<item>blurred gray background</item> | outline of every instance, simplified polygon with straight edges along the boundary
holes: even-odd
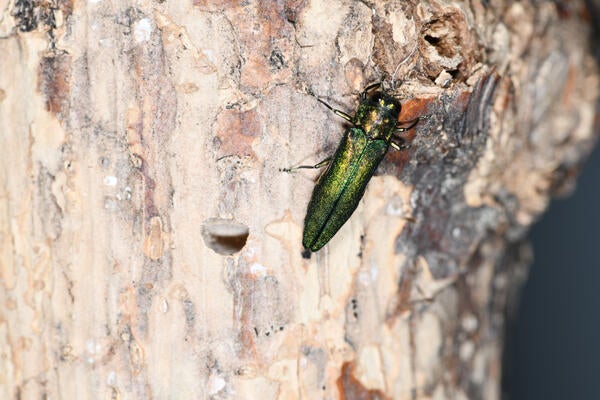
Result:
[[[503,371],[503,390],[508,400],[600,399],[600,176],[600,148],[596,148],[584,168],[572,197],[553,201],[548,211],[532,229],[530,236],[533,247],[535,260],[530,270],[529,277],[522,290],[517,314],[507,325]],[[600,61],[600,0],[586,0],[593,30],[592,51]],[[568,2],[556,1],[557,6],[568,7]]]
[[[533,228],[530,237],[533,245],[535,261],[530,270],[530,274],[521,294],[521,301],[516,318],[508,327],[504,371],[504,390],[509,400],[600,399],[600,183],[600,149],[596,149],[585,166],[572,196],[566,199],[553,201],[549,210]]]

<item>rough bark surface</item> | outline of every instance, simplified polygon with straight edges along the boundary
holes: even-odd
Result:
[[[140,1],[0,0],[0,385],[0,398],[7,399],[444,399],[499,399],[503,313],[517,270],[505,266],[527,263],[527,248],[519,245],[532,221],[544,211],[552,194],[569,188],[592,146],[598,83],[596,65],[589,48],[590,18],[582,2],[310,0],[264,1]],[[301,257],[301,223],[318,172],[281,173],[280,167],[317,162],[333,152],[344,128],[343,122],[316,101],[311,92],[350,114],[356,106],[357,94],[366,84],[383,79],[404,105],[401,121],[423,114],[408,151],[390,151],[370,185],[358,211],[325,248],[308,259]]]

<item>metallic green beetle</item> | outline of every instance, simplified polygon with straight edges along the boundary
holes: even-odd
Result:
[[[390,146],[398,150],[405,147],[405,140],[396,134],[410,129],[418,122],[419,118],[403,123],[397,122],[401,107],[400,102],[381,89],[368,96],[369,92],[382,84],[378,83],[369,86],[362,92],[359,105],[353,117],[339,110],[334,109],[322,100],[318,100],[337,115],[349,121],[353,126],[347,130],[334,155],[314,166],[301,166],[290,169],[305,168],[317,168],[329,164],[327,169],[318,180],[311,197],[304,222],[303,245],[305,249],[315,252],[322,248],[337,232],[355,211],[369,181]]]

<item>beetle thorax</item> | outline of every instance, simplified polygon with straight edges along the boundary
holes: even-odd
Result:
[[[400,104],[396,99],[381,92],[375,92],[372,96],[361,102],[358,108],[353,121],[356,126],[362,128],[370,139],[379,139],[390,140],[397,123],[398,116],[400,112]]]

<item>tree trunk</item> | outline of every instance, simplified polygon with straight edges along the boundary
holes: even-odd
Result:
[[[491,399],[500,398],[503,310],[531,255],[522,242],[530,224],[546,209],[550,195],[568,190],[592,146],[598,83],[596,65],[589,48],[590,18],[582,2],[317,0],[257,1],[123,1],[16,0],[0,2],[0,304],[0,397],[4,399],[377,399]],[[344,122],[317,102],[313,94],[352,115],[363,87],[379,80],[403,102],[402,122],[422,115],[407,150],[389,151],[355,213],[323,250],[302,258],[301,236],[306,207],[318,172],[309,169],[284,174],[279,169],[297,164],[315,164],[334,152],[345,128]]]

